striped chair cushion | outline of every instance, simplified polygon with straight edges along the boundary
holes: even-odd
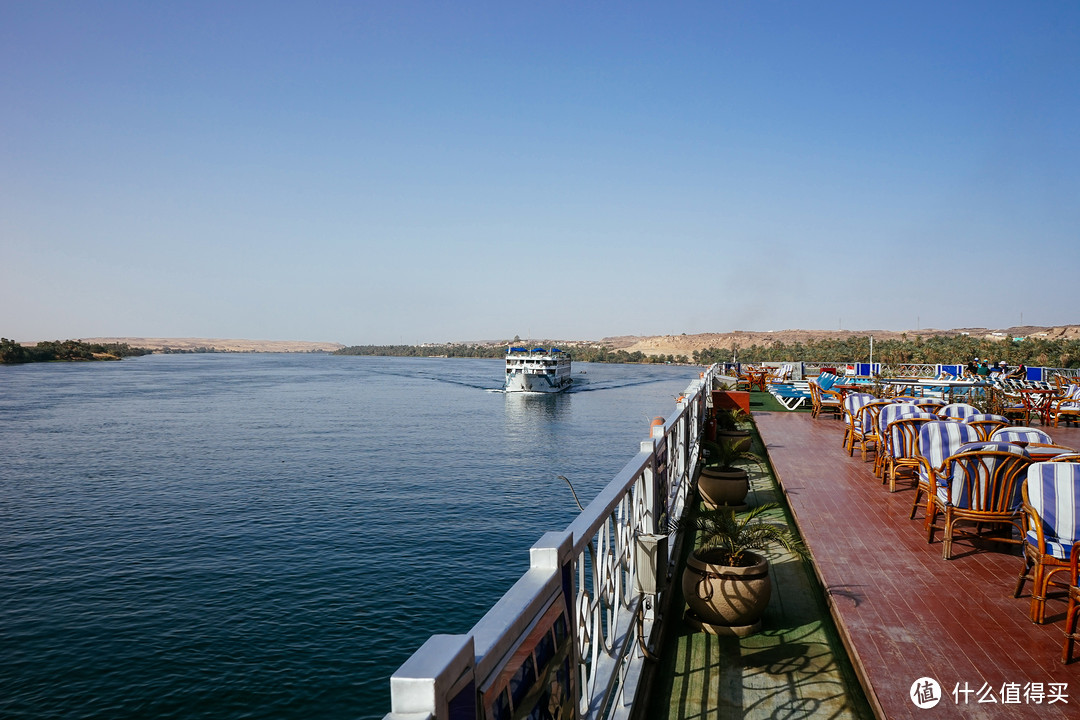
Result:
[[[1029,427],[1006,427],[995,431],[991,436],[991,440],[998,440],[1008,442],[1023,442],[1053,444],[1053,441],[1048,434],[1040,430]]]
[[[857,434],[861,435],[868,421],[868,417],[865,413],[860,415],[860,423],[859,427],[855,427],[855,416],[859,414],[860,409],[875,399],[873,395],[862,393],[850,393],[843,399],[843,406],[845,413],[845,422],[850,430],[854,430]]]
[[[1059,409],[1064,409],[1075,410],[1080,408],[1080,386],[1074,384],[1070,384],[1065,391],[1065,400],[1076,401],[1074,402],[1061,402],[1058,406]]]
[[[991,496],[996,494],[993,490],[988,488],[988,483],[998,466],[1006,462],[1005,458],[994,455],[987,456],[973,455],[962,457],[961,453],[1002,452],[1021,457],[1028,457],[1027,453],[1022,447],[1008,442],[976,441],[961,445],[954,455],[962,458],[949,462],[949,467],[938,480],[937,496],[943,502],[959,508],[985,508],[992,502]],[[1011,509],[1019,509],[1022,501],[1022,483],[1017,481],[1005,506]],[[978,478],[977,483],[969,482],[972,477]],[[977,494],[974,498],[969,495],[973,490]],[[958,472],[963,465],[966,472]],[[951,497],[947,486],[951,484]]]
[[[900,402],[889,405],[882,408],[878,417],[878,426],[883,437],[889,424],[902,417],[919,413],[920,411],[917,406],[907,403]]]
[[[919,453],[918,448],[919,431],[926,422],[934,422],[938,420],[936,416],[926,413],[916,413],[899,417],[887,426],[887,430],[889,437],[888,449],[891,456],[896,459],[916,457]]]
[[[961,419],[966,418],[972,415],[980,414],[980,411],[975,407],[969,404],[963,403],[953,403],[941,407],[937,414],[942,417],[954,418]]]
[[[1027,490],[1028,502],[1038,515],[1046,543],[1046,552],[1056,558],[1063,560],[1068,559],[1073,543],[1080,540],[1080,463],[1052,463],[1044,462],[1032,464],[1029,468],[1027,478]],[[1026,534],[1027,542],[1037,547],[1037,531],[1032,527]]]
[[[941,468],[946,458],[954,454],[962,444],[979,441],[978,433],[974,428],[956,420],[938,420],[927,423],[920,428],[918,445],[919,455],[924,458],[935,469]],[[920,479],[926,481],[925,469],[919,468]]]
[[[837,376],[831,373],[826,372],[819,375],[817,379],[817,384],[823,389],[830,389],[837,381]]]
[[[963,418],[964,423],[969,423],[979,421],[996,421],[1008,423],[1009,421],[1006,417],[994,414],[980,413]]]
[[[865,393],[850,393],[844,398],[843,405],[846,411],[853,415],[862,407],[876,399],[873,395]]]

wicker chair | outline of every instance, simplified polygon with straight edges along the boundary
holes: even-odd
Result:
[[[925,523],[928,543],[932,543],[937,526],[936,521],[939,511],[943,516],[943,558],[951,559],[953,540],[958,534],[970,537],[978,537],[1007,543],[1018,544],[1024,541],[1008,535],[1003,537],[982,535],[981,527],[985,523],[1012,525],[1023,533],[1022,516],[1022,489],[1027,469],[1033,462],[1022,447],[1006,442],[995,443],[983,441],[961,446],[958,452],[946,460],[929,504]],[[958,530],[957,523],[976,523],[975,532]]]
[[[754,369],[752,366],[746,366],[740,371],[736,375],[735,391],[743,390],[748,391],[752,390],[753,373]]]
[[[856,412],[853,418],[853,428],[852,441],[849,450],[849,456],[853,455],[855,439],[860,445],[862,460],[866,462],[869,446],[873,446],[875,456],[880,455],[880,447],[882,439],[878,424],[878,416],[883,408],[894,404],[892,400],[886,399],[882,400],[873,400],[861,406]]]
[[[921,426],[919,431],[918,450],[919,469],[917,479],[916,492],[910,514],[911,519],[915,518],[921,496],[925,493],[927,497],[927,514],[932,506],[934,491],[930,489],[936,487],[936,474],[941,471],[946,458],[954,454],[962,445],[980,440],[975,429],[956,420],[939,419],[936,421],[928,422]]]
[[[1074,384],[1067,386],[1061,394],[1050,401],[1049,414],[1055,428],[1063,418],[1068,423],[1080,421],[1080,386]]]
[[[812,410],[811,415],[812,418],[817,418],[821,413],[826,412],[838,417],[842,414],[842,408],[841,404],[842,400],[840,393],[823,388],[819,383],[817,378],[813,378],[809,380],[808,385],[811,395]]]
[[[937,413],[938,410],[948,404],[945,400],[934,398],[921,398],[915,403],[923,412]]]
[[[895,492],[897,479],[901,472],[910,471],[913,477],[917,476],[920,463],[918,452],[918,441],[921,427],[927,423],[936,421],[936,416],[926,413],[902,416],[889,423],[883,434],[884,440],[884,450],[880,455],[884,458],[882,466],[882,483],[888,481],[890,493]]]
[[[991,435],[997,430],[1009,426],[1009,420],[1004,416],[992,414],[976,414],[964,418],[963,422],[976,428],[982,440],[989,440]]]
[[[1014,597],[1020,597],[1025,582],[1030,579],[1033,584],[1029,616],[1033,623],[1045,622],[1045,600],[1053,575],[1068,570],[1071,547],[1080,540],[1080,464],[1042,462],[1031,465],[1027,472],[1027,480],[1023,488],[1024,551],[1025,563],[1014,592]]]
[[[841,444],[852,456],[857,433],[862,431],[862,417],[859,411],[863,406],[876,400],[872,394],[852,392],[843,398],[842,405],[842,418],[845,424],[845,429]],[[856,415],[859,415],[859,426],[856,428]]]
[[[878,434],[883,440],[883,452],[877,453],[874,471],[877,477],[885,478],[885,470],[888,463],[889,451],[888,445],[889,441],[887,430],[889,424],[902,417],[919,414],[919,408],[911,403],[896,402],[882,407],[878,415]]]
[[[1080,639],[1080,633],[1076,633],[1077,618],[1080,613],[1080,543],[1074,543],[1070,555],[1070,574],[1069,597],[1066,613],[1065,634],[1062,655],[1062,662],[1068,664],[1071,660],[1071,653],[1074,640]]]

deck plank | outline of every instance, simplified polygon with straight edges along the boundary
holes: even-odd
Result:
[[[908,518],[914,491],[904,482],[891,495],[857,451],[852,459],[841,448],[842,422],[831,418],[811,419],[807,413],[758,411],[753,416],[794,517],[810,551],[836,620],[870,700],[880,715],[889,718],[923,717],[908,695],[913,682],[923,676],[937,679],[945,696],[932,711],[937,717],[1035,718],[1076,718],[1080,710],[1080,661],[1064,667],[1060,661],[1065,600],[1050,597],[1045,626],[1029,622],[1030,582],[1019,599],[1011,596],[1023,560],[1012,546],[955,541],[953,560],[943,560],[940,531],[931,545],[926,542],[921,510],[913,521]],[[1068,704],[1001,703],[1005,683],[1067,683]],[[955,702],[952,691],[965,685],[977,691],[988,682],[998,703],[978,703],[974,693],[967,704]],[[1057,442],[1080,449],[1080,428],[1047,428]]]

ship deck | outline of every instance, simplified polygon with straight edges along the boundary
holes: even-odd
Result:
[[[917,718],[928,712],[938,718],[1076,718],[1080,695],[1080,658],[1066,667],[1060,663],[1065,603],[1064,593],[1051,593],[1045,626],[1029,622],[1030,582],[1019,599],[1011,597],[1023,560],[1015,546],[957,540],[952,561],[943,559],[940,531],[931,545],[926,542],[921,509],[914,521],[908,518],[915,490],[901,483],[891,494],[857,453],[852,458],[841,448],[842,426],[840,420],[784,411],[765,393],[753,393],[751,404],[758,434],[755,451],[767,450],[774,473],[751,472],[751,504],[785,500],[790,512],[774,511],[775,520],[794,522],[812,554],[812,564],[778,552],[769,553],[775,590],[760,633],[743,639],[718,637],[691,628],[677,616],[684,604],[676,586],[670,620],[644,717],[673,719],[809,717],[850,718]],[[924,677],[934,678],[941,686],[941,701],[930,711],[919,709],[908,696],[915,682]],[[1058,443],[1080,448],[1080,427],[1047,429]],[[1051,683],[1065,683],[1066,702],[1052,702]]]
[[[914,490],[902,485],[892,494],[872,472],[872,462],[849,456],[841,448],[842,422],[829,418],[813,419],[805,412],[754,412],[754,418],[781,487],[813,559],[813,565],[853,665],[876,715],[887,718],[919,717],[922,712],[908,696],[914,682],[926,676],[938,680],[944,696],[932,712],[939,717],[1032,718],[1076,718],[1080,701],[1080,661],[1064,667],[1060,662],[1065,604],[1064,594],[1050,595],[1045,626],[1029,622],[1030,582],[1019,599],[1011,597],[1023,561],[1016,546],[958,540],[951,561],[943,558],[939,532],[929,545],[923,531],[922,512],[909,519]],[[1047,428],[1057,443],[1080,448],[1080,428]],[[1068,702],[1051,702],[1050,683],[1067,683]],[[1024,695],[1042,688],[1045,696],[1037,703],[1038,695]]]

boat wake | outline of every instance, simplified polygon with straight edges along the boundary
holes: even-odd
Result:
[[[577,380],[574,385],[565,392],[572,393],[589,392],[620,389],[653,384],[664,382],[669,380],[663,378],[654,379],[608,385],[598,385],[590,387],[577,387]]]
[[[483,385],[471,382],[446,378],[427,373],[413,373],[391,372],[379,370],[373,370],[369,368],[365,370],[373,374],[399,377],[413,379],[417,379],[434,382],[455,385],[492,392],[503,392],[502,388],[493,388],[489,385]]]

